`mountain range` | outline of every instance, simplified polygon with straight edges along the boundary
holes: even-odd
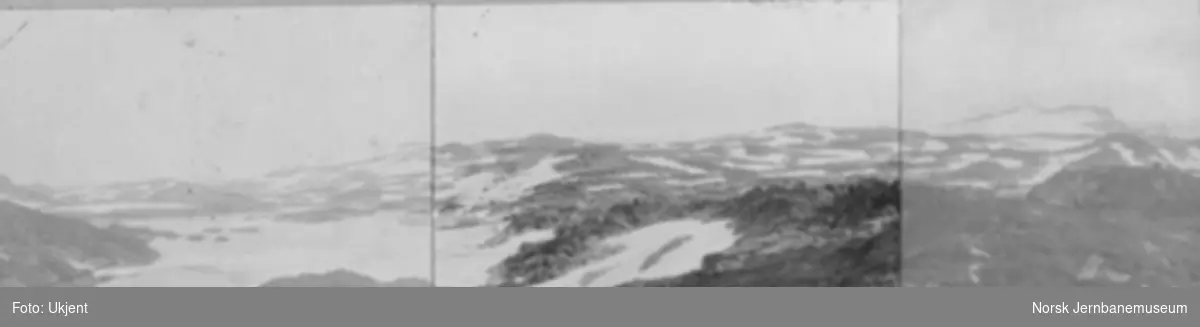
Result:
[[[140,181],[61,190],[0,181],[0,198],[20,208],[7,215],[70,217],[73,222],[162,217],[212,218],[233,215],[256,215],[286,222],[320,224],[392,209],[435,219],[436,276],[427,276],[441,286],[831,286],[1056,285],[1066,283],[1133,285],[1195,285],[1200,264],[1193,239],[1200,230],[1192,203],[1200,197],[1195,181],[1200,172],[1200,140],[1122,122],[1106,109],[1089,105],[1048,108],[1015,108],[919,130],[894,126],[838,128],[794,123],[688,141],[628,143],[598,142],[547,134],[470,143],[406,146],[387,156],[342,164],[281,170],[255,178],[208,185],[177,180]],[[329,273],[344,281],[347,269],[293,272],[311,285],[312,274]],[[125,228],[113,233],[143,240],[167,236]],[[404,276],[363,277],[387,282]]]

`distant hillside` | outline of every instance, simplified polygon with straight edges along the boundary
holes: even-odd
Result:
[[[23,186],[14,184],[8,177],[0,174],[0,201],[8,201],[29,207],[41,207],[59,202],[50,195],[52,191],[42,186],[35,185]]]
[[[322,274],[310,274],[308,273],[290,277],[280,277],[267,282],[259,287],[428,287],[432,285],[428,282],[423,280],[410,278],[403,278],[388,282],[380,282],[366,276],[346,270],[337,270]]]

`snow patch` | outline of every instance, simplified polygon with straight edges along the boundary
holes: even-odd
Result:
[[[1019,160],[1011,158],[995,158],[992,160],[1005,168],[1012,169],[1016,169],[1020,168],[1024,166],[1023,162]]]
[[[1023,137],[1010,139],[1005,143],[1005,148],[1024,151],[1047,152],[1056,152],[1081,147],[1093,141],[1090,139],[1075,139],[1077,138],[1066,139],[1059,137],[1037,136],[1027,136]]]
[[[518,251],[521,244],[547,241],[554,238],[554,231],[550,229],[533,231],[514,236],[497,245],[491,246],[482,246],[482,240],[488,240],[502,231],[505,225],[481,225],[474,227],[438,231],[436,239],[437,243],[437,257],[436,264],[437,284],[441,287],[475,287],[487,285],[492,279],[489,270]]]
[[[26,200],[17,198],[13,196],[6,194],[0,194],[0,200],[4,201],[8,201],[25,207],[35,209],[40,208],[47,205],[45,203]]]
[[[58,212],[83,213],[100,213],[116,211],[178,209],[184,209],[195,208],[192,205],[183,203],[142,202],[121,202],[119,203],[99,203],[75,205],[46,208],[47,211]]]
[[[779,134],[772,135],[770,140],[765,142],[766,145],[773,147],[784,147],[792,145],[802,145],[807,141],[802,138],[797,137],[790,135],[782,133],[777,133]]]
[[[532,167],[498,183],[478,192],[479,197],[472,201],[467,201],[473,203],[480,203],[484,201],[511,202],[516,200],[530,192],[535,186],[561,178],[563,174],[557,171],[554,166],[560,163],[575,159],[571,156],[563,156],[547,157],[542,159]]]
[[[1094,148],[1083,152],[1063,154],[1052,156],[1047,159],[1042,168],[1031,176],[1021,181],[1020,184],[1025,185],[1032,185],[1042,182],[1052,176],[1063,168],[1072,163],[1083,159],[1099,152],[1100,148]]]
[[[614,177],[630,179],[653,178],[660,176],[654,173],[646,172],[633,172],[617,175]]]
[[[980,188],[985,189],[990,188],[994,185],[990,182],[977,180],[957,180],[953,181],[947,181],[942,183],[949,186],[965,187],[976,188]]]
[[[762,175],[769,177],[806,177],[819,176],[828,174],[828,172],[824,170],[816,169],[800,169],[796,170],[792,170],[773,172],[765,173]]]
[[[786,155],[779,153],[775,153],[767,155],[763,155],[757,156],[749,155],[746,148],[741,146],[729,148],[729,156],[733,158],[747,161],[751,161],[759,163],[770,163],[781,164],[785,163],[788,159]]]
[[[822,137],[821,143],[828,143],[838,138],[838,136],[832,129],[826,128],[816,128],[815,132]]]
[[[704,174],[706,171],[693,166],[685,165],[677,161],[661,157],[637,156],[630,156],[630,159],[636,161],[682,171],[691,174]]]
[[[661,279],[685,274],[702,268],[702,260],[704,256],[730,248],[737,240],[737,236],[730,224],[726,221],[705,221],[688,219],[660,223],[644,227],[625,234],[610,237],[604,240],[600,246],[620,248],[620,252],[612,256],[573,270],[558,278],[535,286],[536,287],[610,287],[632,281]]]
[[[1130,165],[1139,166],[1143,164],[1141,161],[1136,158],[1134,151],[1123,145],[1119,143],[1114,142],[1110,144],[1110,148],[1119,153],[1122,158],[1126,163]]]
[[[725,161],[720,164],[725,167],[742,170],[759,171],[765,171],[777,169],[780,167],[776,165],[761,163],[737,163],[730,161]]]
[[[950,163],[945,167],[946,170],[953,171],[965,168],[976,163],[982,162],[987,160],[990,156],[985,153],[966,153],[959,155],[958,160]]]
[[[717,183],[721,183],[727,180],[723,177],[709,177],[705,178],[690,180],[668,180],[663,182],[670,185],[685,186],[694,186]]]
[[[604,191],[606,190],[621,189],[625,187],[623,184],[613,183],[608,184],[596,185],[586,187],[586,191],[591,192]]]
[[[797,160],[797,164],[804,165],[818,165],[847,162],[864,161],[869,159],[870,157],[867,153],[861,150],[835,149],[810,150],[809,153],[817,156],[806,156]]]

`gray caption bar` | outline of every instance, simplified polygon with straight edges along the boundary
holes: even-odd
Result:
[[[430,4],[451,5],[494,4],[496,5],[528,3],[533,4],[541,3],[545,4],[558,3],[588,3],[597,1],[581,0],[505,0],[501,1],[493,0],[349,0],[341,1],[319,0],[0,0],[0,9],[18,10],[33,9],[99,9],[124,8],[203,7],[264,6],[344,6],[367,5],[426,5]],[[676,2],[749,2],[745,0],[659,0],[655,1],[635,0],[610,0],[604,2],[629,3]],[[842,0],[846,1],[880,1],[878,0]]]
[[[107,327],[212,326],[456,326],[794,326],[878,326],[885,325],[952,326],[1196,326],[1200,319],[1195,312],[1173,312],[1200,307],[1200,291],[1180,289],[1072,289],[894,288],[890,289],[832,288],[551,289],[379,288],[279,288],[275,289],[161,288],[130,289],[112,288],[4,289],[1,300],[49,307],[57,302],[87,307],[87,312],[67,315],[13,313],[6,309],[0,312],[0,326]],[[1038,302],[1047,306],[1105,305],[1122,307],[1155,306],[1163,313],[1034,313]]]

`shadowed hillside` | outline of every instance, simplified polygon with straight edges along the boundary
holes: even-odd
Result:
[[[1195,242],[1200,234],[1199,178],[1175,170],[1158,167],[1126,167],[1098,166],[1063,171],[1033,189],[1027,199],[998,197],[988,191],[953,189],[906,183],[904,193],[905,283],[914,286],[952,286],[957,285],[1018,286],[1109,285],[1176,287],[1200,285],[1200,246]]]
[[[500,286],[523,286],[541,283],[562,276],[565,272],[623,250],[599,246],[597,240],[665,222],[687,218],[730,222],[739,237],[731,248],[705,257],[699,270],[676,277],[629,282],[621,286],[732,286],[755,287],[784,286],[895,286],[899,269],[899,223],[897,217],[899,200],[899,183],[871,178],[840,184],[814,186],[801,183],[759,186],[731,198],[719,199],[674,199],[667,197],[640,198],[598,210],[574,210],[563,207],[509,216],[510,228],[519,229],[554,227],[555,238],[539,243],[527,243],[494,270]],[[657,258],[692,240],[682,237],[668,243],[641,263],[641,270],[649,269]],[[595,274],[584,278],[599,278]]]
[[[119,229],[101,229],[83,221],[49,215],[4,201],[0,201],[0,284],[7,286],[89,286],[98,282],[92,274],[94,269],[117,266],[146,264],[158,259],[158,254],[133,232]]]

